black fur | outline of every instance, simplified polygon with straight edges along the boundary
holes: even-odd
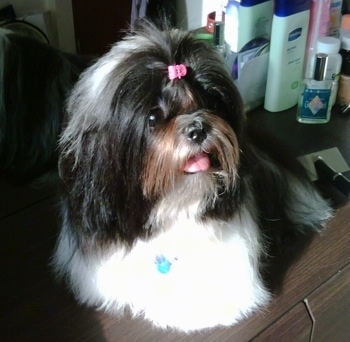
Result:
[[[223,294],[239,300],[240,293],[231,293],[231,285],[236,282],[244,293],[246,282],[251,282],[247,293],[252,302],[241,305],[231,323],[268,302],[267,286],[273,288],[284,271],[273,261],[293,256],[294,246],[304,246],[313,232],[319,231],[331,215],[331,210],[308,179],[302,167],[274,142],[252,129],[246,119],[241,98],[221,57],[215,49],[189,33],[176,30],[159,31],[152,23],[144,22],[135,32],[113,46],[111,50],[82,73],[78,82],[73,86],[86,64],[50,47],[10,34],[1,37],[2,57],[0,80],[3,85],[0,101],[0,158],[2,170],[20,177],[33,176],[55,164],[57,138],[61,132],[58,168],[61,180],[62,208],[62,227],[53,261],[57,274],[67,277],[74,292],[82,302],[118,310],[129,304],[133,310],[133,299],[129,303],[119,303],[119,293],[105,294],[98,286],[99,269],[115,255],[114,265],[130,265],[129,251],[134,268],[125,272],[121,283],[134,279],[146,282],[149,289],[156,289],[162,282],[153,268],[153,254],[164,253],[173,237],[189,239],[190,246],[197,247],[197,229],[204,229],[199,251],[182,251],[184,258],[202,258],[208,244],[212,246],[211,234],[218,234],[210,257],[221,257],[215,246],[231,246],[233,240],[244,260],[224,260],[222,265],[213,264],[208,267],[225,275],[234,264],[234,282],[228,281],[229,292]],[[187,162],[197,155],[206,155],[211,167],[193,174],[186,169]],[[168,65],[185,64],[188,73],[180,79],[168,80]],[[202,136],[198,141],[189,136],[189,126],[200,127]],[[177,215],[192,235],[177,230]],[[200,268],[200,279],[210,279],[212,273]],[[147,270],[145,274],[136,270],[145,260]],[[182,286],[186,283],[188,274],[184,277],[174,277]],[[119,274],[110,274],[113,280],[119,282]],[[64,112],[64,100],[69,91],[70,95]],[[162,326],[172,325],[177,326],[176,322],[162,322]],[[137,303],[138,294],[128,293]],[[193,328],[206,328],[205,323],[196,327],[195,318]],[[213,292],[219,292],[222,285],[218,284]],[[189,297],[181,305],[185,310]],[[196,278],[196,270],[188,276]],[[16,77],[18,83],[10,83]],[[230,250],[229,256],[237,255]]]
[[[149,233],[144,227],[158,198],[146,199],[142,192],[142,173],[145,166],[145,158],[152,133],[148,126],[148,117],[156,112],[157,120],[156,128],[160,130],[168,124],[171,119],[180,114],[190,93],[199,107],[212,112],[227,122],[235,132],[241,151],[238,181],[232,189],[223,193],[213,205],[209,205],[202,218],[220,218],[225,219],[233,216],[245,197],[248,187],[256,196],[259,215],[262,223],[269,220],[278,221],[281,228],[266,232],[276,241],[281,240],[288,231],[293,233],[310,227],[296,226],[286,212],[290,198],[290,187],[287,173],[292,174],[307,187],[312,188],[301,166],[286,153],[278,152],[275,144],[266,144],[266,137],[258,138],[247,125],[240,97],[220,57],[215,50],[204,42],[193,37],[190,33],[177,35],[174,31],[164,33],[147,24],[137,34],[147,40],[147,46],[141,46],[134,52],[126,55],[113,71],[103,91],[103,100],[93,105],[98,105],[98,115],[103,123],[89,121],[64,142],[60,162],[60,168],[67,211],[74,227],[89,239],[93,236],[95,242],[104,242],[114,240],[132,245],[136,238],[143,237]],[[168,83],[165,66],[182,63],[188,66],[188,73],[184,79],[175,86]],[[94,102],[79,87],[73,94],[69,112],[70,116],[74,118],[80,101],[84,100]],[[78,145],[78,152],[71,146],[65,144],[67,140]],[[90,114],[86,113],[88,120]]]
[[[239,94],[216,51],[203,42],[195,38],[189,33],[179,40],[174,32],[166,34],[152,27],[145,26],[138,34],[145,37],[152,43],[151,47],[142,47],[122,60],[111,76],[109,82],[103,92],[103,100],[98,105],[99,116],[109,121],[98,129],[93,123],[87,127],[81,127],[83,134],[79,155],[75,157],[65,151],[71,148],[64,145],[60,160],[60,170],[68,211],[74,226],[90,239],[93,234],[95,241],[105,242],[111,240],[120,240],[131,245],[135,239],[149,233],[144,227],[157,198],[147,199],[142,195],[141,180],[142,170],[146,167],[144,160],[152,134],[148,126],[148,116],[156,111],[158,115],[157,128],[162,129],[173,117],[178,115],[187,100],[186,92],[191,91],[200,108],[205,108],[214,112],[228,122],[240,141],[245,128],[243,108]],[[169,86],[166,74],[166,66],[180,63],[188,65],[188,73],[184,81],[187,89],[181,89],[181,82],[177,87]],[[223,195],[213,210],[208,208],[208,215],[232,216],[234,213],[232,203],[237,200],[235,192]],[[81,94],[79,88],[73,95],[74,102],[69,106],[69,115],[73,117],[76,113],[75,104],[87,94]]]

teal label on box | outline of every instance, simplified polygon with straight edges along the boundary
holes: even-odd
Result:
[[[304,89],[303,101],[300,116],[301,118],[312,119],[327,119],[327,112],[330,96],[331,91],[328,89]]]

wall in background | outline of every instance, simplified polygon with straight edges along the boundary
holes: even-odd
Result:
[[[50,11],[49,19],[45,22],[48,27],[48,33],[51,43],[65,51],[72,52],[76,51],[75,43],[74,26],[71,0],[0,0],[0,7],[8,4],[12,4],[17,16],[20,17],[26,16],[29,14],[41,12]]]
[[[53,17],[57,30],[58,46],[65,51],[72,52],[76,52],[76,48],[74,26],[74,22],[73,15],[72,4],[71,0],[46,0],[50,5],[50,9],[52,13]]]
[[[24,16],[34,12],[50,11],[50,32],[52,44],[59,47],[65,51],[72,52],[76,51],[74,27],[72,5],[71,0],[0,0],[0,7],[7,4],[12,4],[18,17]],[[192,30],[206,25],[207,14],[217,9],[223,1],[225,5],[228,0],[176,0],[178,23],[182,28]]]
[[[46,9],[45,4],[46,0],[0,0],[0,7],[4,6],[2,5],[12,4],[14,8],[17,15],[19,16],[23,16],[29,13],[30,12],[37,11],[41,11]]]
[[[181,28],[191,30],[201,27],[206,25],[207,15],[211,12],[215,11],[222,4],[226,5],[227,1],[223,0],[177,0],[177,16],[178,24]]]

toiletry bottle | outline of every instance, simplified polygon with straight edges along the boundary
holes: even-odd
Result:
[[[339,85],[336,103],[341,106],[346,106],[350,104],[350,31],[344,31],[341,35],[341,48],[340,53],[342,57],[342,63],[340,75],[339,80]]]
[[[316,51],[316,46],[318,38],[328,36],[329,25],[330,17],[330,12],[331,0],[311,0],[310,13],[310,18],[309,22],[307,38],[305,59],[304,68],[304,78],[312,78],[313,74],[314,58]]]
[[[214,24],[214,44],[218,52],[225,58],[226,56],[226,50],[224,38],[224,23],[223,21],[217,22],[217,20]]]
[[[226,52],[225,65],[227,66],[228,70],[232,70],[238,51],[238,33],[239,29],[238,14],[240,4],[238,0],[228,0],[226,7],[225,17],[224,36],[226,48]]]
[[[330,14],[330,21],[328,35],[331,36],[338,38],[339,37],[339,33],[341,18],[342,4],[342,0],[332,0]]]
[[[273,0],[241,0],[238,13],[239,24],[238,35],[238,54],[237,58],[234,62],[231,74],[232,74],[233,79],[242,79],[242,69],[247,62],[269,52],[273,11]],[[265,68],[264,84],[264,89],[258,93],[265,92],[266,77],[267,65],[263,67]],[[255,84],[261,88],[261,83],[259,80]]]
[[[350,28],[350,14],[344,14],[343,16],[342,14],[341,23],[341,30],[349,30]]]
[[[328,55],[318,52],[315,56],[315,70],[313,79],[306,79],[301,83],[300,92],[297,110],[297,121],[304,123],[318,124],[329,122],[332,105],[330,101],[332,85],[332,81],[325,79]]]
[[[272,28],[270,51],[268,72],[264,106],[266,110],[273,112],[283,111],[296,105],[298,101],[299,87],[303,77],[303,67],[309,18],[310,0],[301,0],[297,1],[283,0],[275,0],[275,11],[273,19]]]
[[[265,38],[270,40],[272,23],[273,13],[273,0],[241,0],[239,8],[238,16],[239,20],[238,43],[238,52],[249,42],[256,38]]]
[[[241,3],[237,0],[228,0],[226,7],[225,18],[225,24],[224,33],[225,41],[228,46],[228,47],[232,52],[237,53],[238,51],[238,34],[239,26],[238,15],[240,4]]]
[[[333,83],[331,95],[331,103],[332,107],[335,104],[338,90],[339,78],[342,62],[342,57],[339,52],[340,48],[340,39],[333,37],[320,37],[317,42],[316,49],[316,53],[324,53],[328,55],[327,67],[326,70],[325,79],[332,80]]]

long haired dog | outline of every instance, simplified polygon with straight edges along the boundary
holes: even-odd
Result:
[[[6,174],[16,181],[26,181],[37,176],[53,167],[57,166],[57,141],[62,129],[62,123],[64,119],[64,102],[82,70],[87,67],[89,59],[62,52],[49,45],[27,36],[14,33],[8,30],[0,28],[0,171]]]
[[[133,35],[127,36],[85,72],[75,87],[68,102],[68,123],[60,141],[61,152],[59,166],[63,192],[62,207],[62,227],[54,257],[54,266],[59,275],[68,279],[69,285],[80,302],[118,313],[130,310],[133,315],[140,315],[158,326],[188,331],[221,325],[231,325],[267,304],[271,296],[269,289],[262,276],[270,251],[303,232],[317,231],[332,214],[329,206],[314,189],[295,162],[282,162],[284,157],[256,145],[257,138],[250,135],[243,112],[241,99],[220,57],[216,51],[190,34],[177,30],[159,31],[150,24],[145,24]]]

